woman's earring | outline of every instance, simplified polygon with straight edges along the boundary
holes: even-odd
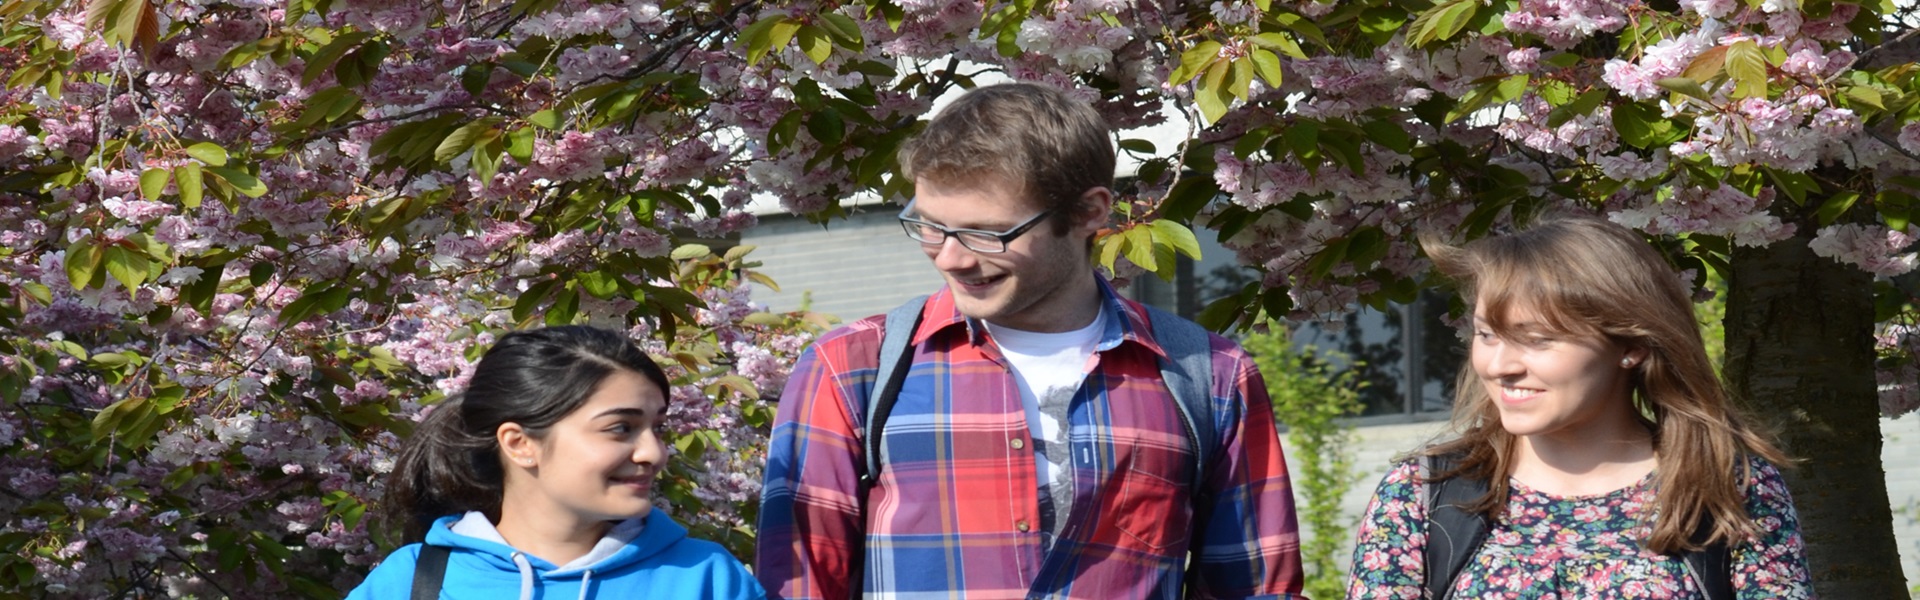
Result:
[[[1632,368],[1634,365],[1634,361],[1630,358],[1622,358],[1620,363],[1623,368]]]

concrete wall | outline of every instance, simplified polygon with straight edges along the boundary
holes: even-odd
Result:
[[[835,220],[825,227],[786,215],[764,216],[760,225],[745,232],[741,243],[757,246],[749,258],[764,263],[760,269],[782,287],[779,292],[759,286],[753,292],[755,300],[778,312],[800,309],[804,293],[812,296],[811,311],[831,314],[848,321],[879,314],[912,297],[937,291],[944,283],[930,261],[897,224],[898,205],[884,204],[850,209],[856,212],[844,220]]]
[[[1920,415],[1911,415],[1900,419],[1881,419],[1880,428],[1883,441],[1882,461],[1886,470],[1890,501],[1895,512],[1894,526],[1904,571],[1909,587],[1920,586]],[[1356,525],[1364,514],[1367,503],[1393,458],[1445,433],[1446,423],[1441,421],[1362,424],[1356,428],[1355,465],[1361,477],[1344,499],[1343,511]],[[1341,561],[1344,565],[1349,559],[1356,526],[1345,533],[1348,538]]]

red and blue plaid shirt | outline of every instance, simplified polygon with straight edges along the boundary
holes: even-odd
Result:
[[[913,363],[882,433],[887,459],[864,507],[859,500],[864,414],[875,376],[884,317],[866,318],[822,336],[799,360],[780,400],[768,458],[756,564],[757,577],[775,598],[837,600],[852,598],[848,573],[863,564],[862,589],[867,598],[1067,599],[1298,598],[1303,584],[1293,497],[1265,385],[1249,355],[1228,339],[1211,335],[1217,449],[1199,511],[1194,505],[1192,448],[1156,359],[1163,355],[1141,306],[1119,298],[1102,282],[1105,330],[1069,413],[1074,497],[1060,536],[1046,547],[1035,458],[1018,385],[989,334],[957,312],[948,290],[929,298],[914,336]]]

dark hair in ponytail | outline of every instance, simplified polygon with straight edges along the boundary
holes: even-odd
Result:
[[[504,475],[495,434],[502,423],[518,423],[536,438],[585,403],[603,379],[622,369],[640,374],[660,388],[663,397],[670,396],[668,380],[661,368],[620,333],[584,326],[563,326],[508,333],[480,359],[467,390],[438,405],[405,442],[390,476],[385,497],[385,517],[389,525],[403,524],[405,543],[422,541],[433,521],[441,516],[479,510],[497,522],[502,500]]]

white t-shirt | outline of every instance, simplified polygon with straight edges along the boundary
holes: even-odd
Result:
[[[1066,468],[1071,456],[1068,416],[1069,404],[1084,381],[1101,334],[1105,318],[1098,317],[1089,325],[1072,331],[1053,333],[1030,332],[988,324],[987,329],[1008,362],[1020,391],[1032,439],[1040,442],[1033,444],[1039,485],[1051,493],[1057,523],[1063,520],[1072,496],[1071,469]]]

